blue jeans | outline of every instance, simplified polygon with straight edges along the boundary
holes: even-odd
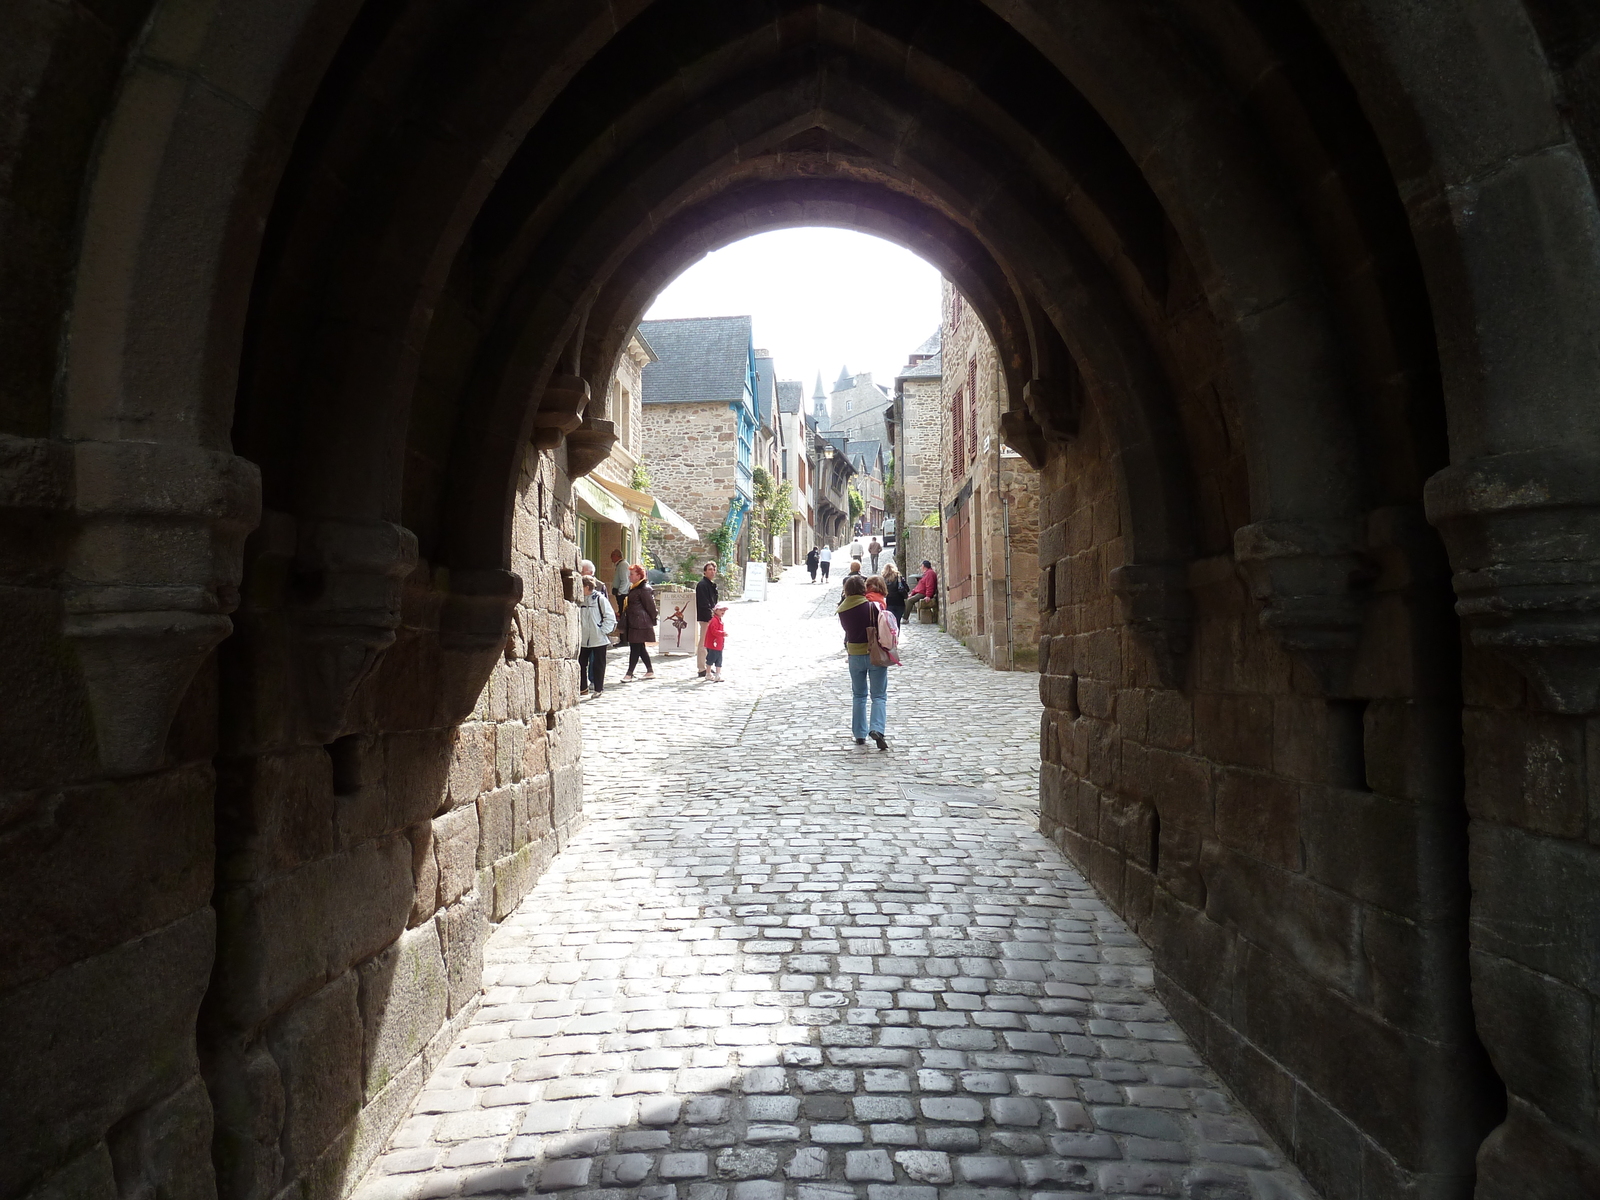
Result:
[[[852,731],[855,738],[865,738],[869,732],[885,733],[888,666],[872,666],[869,654],[849,654],[848,658],[852,689]],[[868,723],[869,684],[871,703],[870,727]]]

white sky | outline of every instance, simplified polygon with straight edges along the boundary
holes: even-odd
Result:
[[[646,314],[648,319],[751,314],[756,348],[772,352],[779,380],[802,379],[808,405],[819,370],[828,392],[844,364],[853,374],[871,370],[875,382],[893,391],[893,380],[911,352],[939,328],[941,299],[939,271],[908,251],[872,236],[839,229],[806,227],[755,235],[710,254],[687,269],[660,293]]]

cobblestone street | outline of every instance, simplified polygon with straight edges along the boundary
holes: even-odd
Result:
[[[1074,1197],[1180,1196],[1208,1200],[1286,1200],[1312,1197],[1197,1057],[1154,996],[1148,954],[1055,848],[1035,831],[1038,723],[1037,675],[994,673],[934,626],[910,626],[889,688],[889,753],[853,744],[834,586],[811,586],[794,570],[765,603],[732,605],[724,684],[697,681],[692,658],[659,662],[657,680],[619,683],[626,656],[613,654],[607,690],[583,705],[586,826],[489,942],[482,1002],[358,1191],[359,1200],[534,1192],[623,1200],[1052,1200]]]

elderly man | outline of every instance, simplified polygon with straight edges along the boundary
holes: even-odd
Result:
[[[620,549],[614,549],[611,553],[610,559],[614,569],[613,573],[612,592],[615,597],[621,597],[627,592],[629,584],[629,565]]]

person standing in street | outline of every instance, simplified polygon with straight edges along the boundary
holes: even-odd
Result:
[[[590,560],[580,558],[579,565],[580,578],[594,579],[601,596],[607,595],[606,585],[597,579],[595,564]]]
[[[696,648],[697,670],[698,676],[703,677],[707,675],[706,644],[707,629],[719,600],[718,588],[716,584],[717,564],[712,560],[703,565],[702,578],[696,585],[696,605],[698,626]]]
[[[870,559],[870,570],[874,575],[879,571],[879,559],[884,549],[875,535],[866,549]]]
[[[886,707],[888,667],[872,665],[868,633],[881,609],[866,598],[866,580],[858,573],[843,580],[843,598],[836,611],[843,629],[852,688],[852,731],[856,744],[863,745],[870,735],[880,751],[886,751]]]
[[[883,579],[886,591],[886,602],[889,612],[896,618],[896,622],[903,626],[907,603],[910,593],[910,586],[891,561],[883,570]]]
[[[610,556],[613,567],[612,596],[619,601],[628,592],[629,580],[629,571],[628,566],[621,551],[613,549]]]
[[[601,585],[591,576],[585,575],[582,580],[583,600],[580,606],[580,646],[579,657],[581,694],[592,693],[597,696],[603,692],[607,655],[610,643],[607,635],[616,628],[616,617]]]
[[[633,682],[636,665],[642,660],[646,671],[644,680],[654,679],[653,665],[646,645],[657,638],[657,612],[654,589],[647,581],[644,568],[639,563],[630,566],[628,600],[623,619],[624,639],[628,642],[630,650],[628,670],[623,682]]]
[[[822,548],[819,555],[819,564],[822,581],[826,584],[829,578],[830,566],[832,558],[832,551],[830,546],[825,543]]]
[[[817,577],[819,564],[819,550],[814,545],[805,558],[805,563],[810,576],[810,580],[813,584],[817,581]]]

